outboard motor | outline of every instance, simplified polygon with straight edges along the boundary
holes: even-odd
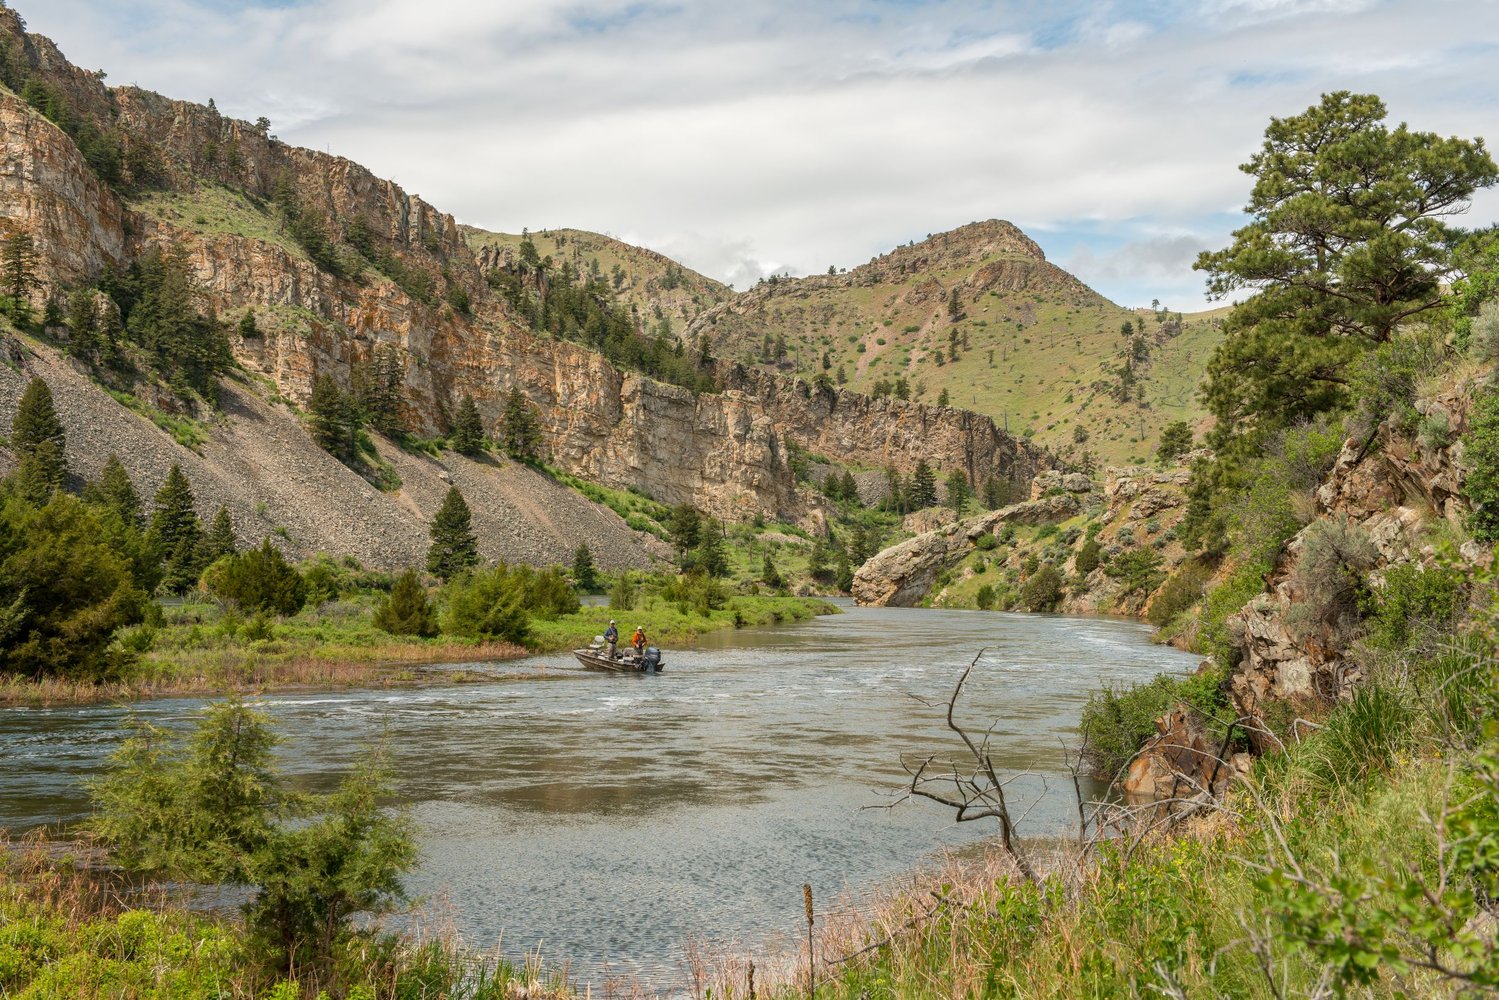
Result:
[[[655,647],[647,647],[642,658],[640,668],[642,672],[649,673],[655,673],[659,672],[661,660],[661,652],[659,648]]]

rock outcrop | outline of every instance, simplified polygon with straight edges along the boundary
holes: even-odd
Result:
[[[1156,721],[1157,732],[1131,762],[1121,785],[1129,804],[1169,803],[1221,796],[1231,782],[1248,774],[1252,763],[1249,755],[1241,752],[1229,755],[1227,745],[1211,738],[1190,708],[1178,705]]]
[[[1346,698],[1365,677],[1347,654],[1347,644],[1335,634],[1336,624],[1296,616],[1298,607],[1306,604],[1309,596],[1298,589],[1296,572],[1311,532],[1325,530],[1320,523],[1336,519],[1367,540],[1376,555],[1368,576],[1376,586],[1384,569],[1403,563],[1433,564],[1438,556],[1429,536],[1433,526],[1445,521],[1458,528],[1470,510],[1461,493],[1463,474],[1461,435],[1465,432],[1477,382],[1471,376],[1448,386],[1433,397],[1415,403],[1428,426],[1445,427],[1445,434],[1417,435],[1387,419],[1366,442],[1346,442],[1328,479],[1316,493],[1317,518],[1286,545],[1262,592],[1229,621],[1243,658],[1230,679],[1232,697],[1240,714],[1260,718],[1275,701],[1293,707],[1313,707]],[[1487,553],[1471,543],[1460,554],[1471,563],[1487,560]]]

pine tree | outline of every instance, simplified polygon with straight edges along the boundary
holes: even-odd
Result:
[[[14,229],[7,233],[0,245],[0,288],[6,296],[9,316],[18,324],[26,324],[30,319],[29,295],[33,289],[41,286],[36,274],[37,257],[32,236],[24,230]]]
[[[234,555],[238,550],[232,520],[226,507],[221,505],[207,532],[203,537],[199,548],[198,557],[201,565],[208,566],[224,556]]]
[[[349,399],[339,388],[330,375],[324,373],[317,376],[308,405],[309,430],[318,445],[338,457],[348,459],[353,457],[355,427]]]
[[[725,538],[721,525],[714,525],[705,530],[694,554],[695,565],[704,575],[714,578],[722,578],[729,575],[729,566]]]
[[[851,471],[845,470],[842,477],[841,486],[842,499],[856,505],[861,503],[857,484]]]
[[[935,475],[925,459],[918,460],[907,492],[908,508],[913,511],[927,508],[936,504],[937,500]]]
[[[18,460],[16,479],[20,493],[37,505],[44,504],[54,491],[61,489],[67,474],[64,431],[56,413],[50,388],[44,380],[38,377],[31,380],[23,394],[12,424],[11,447]]]
[[[189,481],[178,464],[171,465],[167,479],[154,498],[155,512],[152,517],[149,535],[153,548],[161,558],[175,562],[180,554],[195,559],[197,542],[203,533],[195,507],[196,502]]]
[[[390,594],[377,608],[373,620],[375,627],[393,635],[411,635],[428,638],[439,634],[435,609],[420,581],[415,569],[407,569],[396,578]]]
[[[825,538],[820,535],[815,538],[808,560],[808,573],[814,580],[825,581],[829,574],[828,559],[829,555],[828,546]]]
[[[581,593],[590,594],[596,592],[598,587],[597,572],[592,558],[590,549],[586,543],[580,543],[575,552],[572,568],[572,573],[575,586]]]
[[[540,456],[541,437],[536,416],[532,407],[518,387],[512,387],[508,395],[500,425],[500,442],[506,453],[519,461],[536,461]]]
[[[677,553],[679,563],[684,570],[689,565],[689,556],[701,541],[703,522],[702,514],[690,504],[680,504],[672,509],[670,517],[670,540]]]
[[[459,453],[472,456],[480,453],[484,446],[484,436],[482,422],[476,403],[470,394],[465,394],[460,402],[457,413],[454,418],[449,440],[453,449]]]
[[[65,322],[69,329],[69,352],[87,363],[96,363],[99,355],[99,325],[95,294],[91,289],[80,289],[70,294]]]
[[[351,405],[357,416],[381,433],[391,437],[405,430],[401,422],[400,405],[404,374],[399,356],[394,347],[387,345],[377,349],[369,361],[354,364],[352,375],[353,388]]]
[[[238,328],[239,334],[242,339],[255,339],[260,337],[260,332],[257,325],[253,309],[247,309],[240,322]]]
[[[784,585],[784,581],[775,564],[769,551],[764,554],[761,580],[769,587],[773,589],[781,589]]]
[[[116,454],[111,453],[97,479],[86,485],[82,497],[88,502],[113,512],[122,522],[139,530],[143,527],[143,523],[140,498],[129,475]]]
[[[849,592],[852,587],[854,572],[847,552],[841,549],[837,553],[835,564],[835,584],[840,591]]]
[[[430,526],[431,543],[427,559],[427,569],[446,582],[479,563],[476,538],[471,529],[471,511],[457,487],[451,487]]]
[[[945,481],[946,499],[947,505],[953,509],[957,516],[961,518],[965,507],[972,496],[972,492],[968,478],[962,470],[956,470],[947,476]]]

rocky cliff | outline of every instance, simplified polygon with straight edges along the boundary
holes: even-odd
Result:
[[[533,337],[487,287],[454,219],[348,160],[283,144],[263,128],[222,117],[216,110],[129,88],[107,89],[96,75],[69,66],[49,41],[25,34],[14,12],[2,10],[0,36],[33,75],[68,95],[75,110],[119,138],[127,166],[116,191],[100,183],[65,132],[0,87],[0,183],[9,224],[33,234],[41,261],[39,299],[96,279],[102,268],[157,246],[182,255],[202,290],[204,305],[222,317],[254,310],[261,337],[232,339],[236,359],[251,373],[265,376],[278,396],[303,402],[321,372],[348,387],[353,366],[383,346],[395,349],[402,365],[405,425],[416,434],[440,433],[460,397],[471,393],[492,429],[508,390],[518,386],[539,410],[545,449],[556,466],[607,485],[641,490],[667,503],[692,502],[717,515],[808,517],[817,501],[797,488],[784,463],[787,440],[851,465],[878,461],[907,469],[920,456],[940,466],[1035,470],[1046,457],[958,409],[874,405],[848,393],[825,412],[788,392],[762,399],[771,382],[700,396],[618,369],[581,347]],[[289,200],[317,225],[341,267],[320,266],[287,232],[284,213]]]

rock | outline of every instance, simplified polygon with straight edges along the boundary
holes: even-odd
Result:
[[[1063,473],[1057,470],[1044,470],[1035,476],[1031,483],[1030,492],[1030,500],[1038,500],[1057,491],[1076,494],[1091,494],[1095,488],[1093,481],[1088,477],[1079,473]]]
[[[1251,763],[1247,754],[1239,753],[1226,760],[1220,758],[1221,742],[1210,739],[1193,710],[1178,705],[1156,721],[1157,732],[1131,763],[1123,783],[1126,800],[1132,804],[1145,804],[1175,799],[1192,799],[1207,795],[1220,796],[1232,781],[1248,773]]]

